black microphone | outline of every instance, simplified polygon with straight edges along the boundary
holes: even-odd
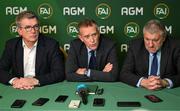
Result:
[[[82,103],[86,105],[88,101],[87,102],[88,89],[86,85],[85,84],[81,84],[77,86],[77,91],[82,100]]]

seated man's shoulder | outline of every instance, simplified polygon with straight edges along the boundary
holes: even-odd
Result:
[[[39,41],[43,41],[44,44],[50,44],[48,45],[52,44],[56,44],[58,41],[55,39],[51,37],[42,35],[40,36],[39,37]]]
[[[131,40],[132,43],[136,43],[143,42],[145,40],[142,38],[136,38]]]
[[[6,44],[12,44],[10,45],[15,44],[16,44],[23,39],[20,37],[14,37],[16,38],[12,38],[6,41]]]
[[[82,41],[81,40],[77,38],[77,39],[72,40],[71,43],[76,44],[82,43]]]
[[[80,48],[83,44],[83,42],[79,39],[78,38],[73,40],[72,40],[70,44],[71,46],[75,47],[79,47]]]
[[[113,38],[107,37],[101,37],[101,42],[105,44],[105,45],[110,44],[108,45],[112,44],[111,45],[116,43],[115,40],[111,39]]]
[[[176,38],[169,37],[167,38],[168,40],[169,41],[174,44],[176,45],[180,45],[180,39]]]
[[[137,39],[132,39],[129,43],[129,45],[137,45],[135,46],[140,45],[144,45],[144,41],[143,38],[135,38]]]

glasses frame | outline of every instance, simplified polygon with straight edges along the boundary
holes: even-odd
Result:
[[[23,26],[25,27],[20,26],[19,28],[22,28],[26,30],[26,32],[31,32],[33,28],[35,31],[38,31],[40,27],[39,28],[39,24],[37,24],[33,26]]]

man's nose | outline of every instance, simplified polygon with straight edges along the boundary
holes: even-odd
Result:
[[[91,42],[94,42],[95,41],[94,37],[91,36],[90,39]]]
[[[152,47],[153,45],[153,41],[150,40],[149,43],[149,47]]]

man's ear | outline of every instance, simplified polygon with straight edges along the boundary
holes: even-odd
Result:
[[[18,27],[17,31],[20,36],[22,35],[22,30],[19,28]]]
[[[83,42],[82,36],[80,35],[78,35],[79,39]]]

